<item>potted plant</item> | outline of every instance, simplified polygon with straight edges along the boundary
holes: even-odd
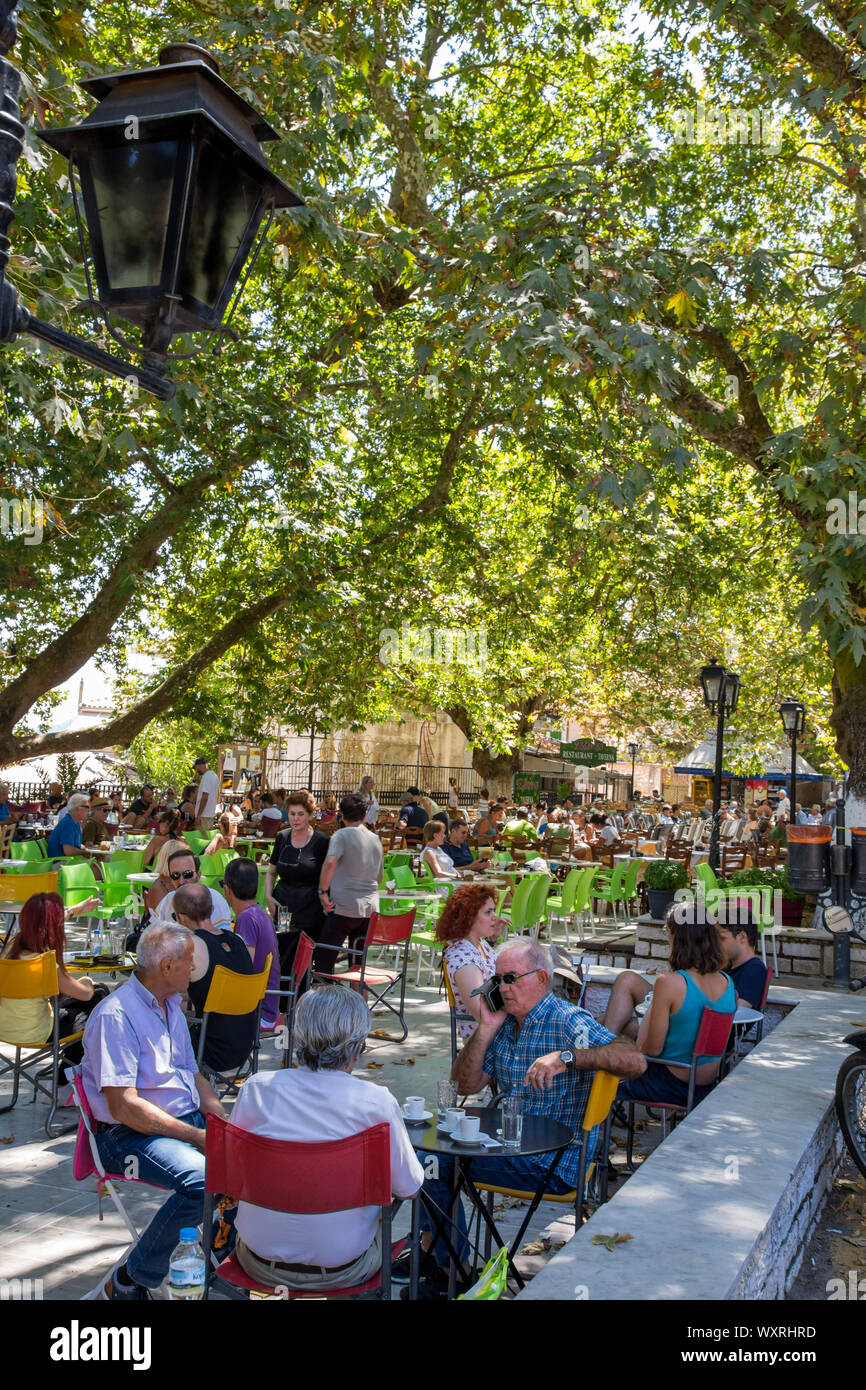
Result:
[[[664,920],[668,907],[674,902],[676,890],[689,886],[689,875],[682,861],[658,859],[648,862],[644,871],[644,882],[646,886],[651,916],[656,920]]]
[[[732,887],[769,889],[773,895],[773,903],[775,907],[775,895],[777,891],[781,896],[781,920],[778,925],[797,928],[801,925],[805,895],[792,889],[789,884],[787,866],[772,868],[744,868],[732,874],[730,882]]]

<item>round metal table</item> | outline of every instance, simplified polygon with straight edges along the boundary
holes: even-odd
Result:
[[[456,1285],[457,1253],[444,1230],[462,1190],[466,1193],[496,1243],[506,1245],[472,1179],[471,1170],[472,1160],[489,1156],[500,1158],[522,1158],[550,1154],[551,1162],[543,1172],[523,1222],[508,1252],[508,1266],[521,1288],[525,1282],[512,1262],[530,1220],[564,1151],[573,1140],[573,1132],[566,1124],[537,1114],[524,1115],[520,1148],[504,1147],[496,1132],[501,1126],[501,1110],[496,1107],[465,1106],[464,1113],[479,1116],[481,1133],[497,1141],[496,1147],[455,1141],[447,1131],[440,1129],[436,1117],[422,1125],[405,1122],[414,1148],[422,1153],[453,1156],[455,1160],[452,1194],[447,1213],[441,1218],[428,1207],[434,1226],[432,1245],[441,1234],[450,1254],[449,1296],[453,1297]],[[422,1186],[421,1199],[427,1206]],[[417,1241],[418,1232],[412,1237]]]

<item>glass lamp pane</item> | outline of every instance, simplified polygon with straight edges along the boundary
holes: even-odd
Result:
[[[189,227],[186,253],[179,283],[179,292],[214,310],[222,294],[233,263],[261,198],[260,187],[238,165],[206,142],[200,149]]]
[[[178,150],[178,141],[132,142],[124,145],[92,150],[89,160],[99,218],[99,225],[109,283],[106,289],[112,292],[144,287],[158,287],[161,281],[167,229]]]

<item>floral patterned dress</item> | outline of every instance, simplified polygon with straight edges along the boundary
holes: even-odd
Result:
[[[461,995],[455,979],[457,973],[463,966],[472,965],[480,970],[483,980],[489,979],[495,972],[495,962],[493,948],[486,940],[482,940],[479,947],[466,938],[449,943],[445,950],[444,956],[455,999],[457,1014],[465,1014],[469,1012]],[[459,1036],[465,1040],[474,1033],[478,1023],[473,1019],[468,1021],[459,1020],[457,1025]]]

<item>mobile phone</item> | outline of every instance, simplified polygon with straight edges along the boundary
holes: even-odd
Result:
[[[487,1006],[491,1012],[499,1012],[505,1007],[499,984],[494,978],[490,978],[479,987],[472,991],[471,997],[484,994]]]

